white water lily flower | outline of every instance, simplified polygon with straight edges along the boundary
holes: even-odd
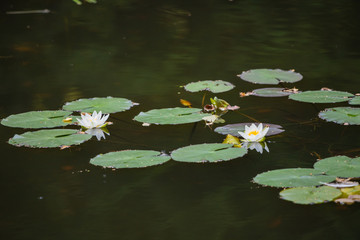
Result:
[[[82,120],[77,118],[78,121],[81,126],[87,129],[97,128],[101,128],[106,126],[107,125],[106,120],[108,119],[109,115],[110,114],[104,115],[102,117],[102,113],[101,110],[98,114],[95,110],[92,115],[91,115],[87,113],[82,113],[81,116]]]
[[[93,129],[89,129],[85,131],[85,133],[95,136],[96,136],[96,137],[99,142],[102,138],[105,139],[105,135],[104,132],[108,135],[109,135],[111,134],[107,132],[102,130],[103,129],[97,128],[91,128]]]
[[[252,142],[261,142],[265,139],[265,135],[266,135],[269,129],[269,128],[267,125],[264,129],[262,123],[260,123],[257,127],[255,124],[251,124],[251,125],[249,128],[246,124],[245,127],[245,131],[243,132],[237,132],[245,139],[241,141]]]

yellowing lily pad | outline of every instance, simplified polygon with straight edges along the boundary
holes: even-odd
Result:
[[[350,97],[353,97],[353,94],[347,92],[337,91],[322,91],[318,90],[320,91],[307,91],[294,94],[290,95],[289,98],[290,99],[297,101],[311,103],[333,103],[349,101]]]
[[[249,126],[254,123],[239,123],[238,123],[236,124],[229,124],[221,127],[217,127],[214,131],[220,134],[226,135],[228,134],[239,137],[242,136],[237,132],[244,132],[245,130],[245,125]],[[282,126],[274,124],[264,123],[263,122],[263,126],[269,126],[269,130],[266,135],[266,136],[270,136],[279,134],[283,132]],[[257,123],[255,123],[253,124],[258,125],[258,123]]]
[[[65,111],[32,111],[23,113],[11,115],[4,119],[2,119],[1,124],[5,126],[11,127],[24,128],[50,128],[69,125],[73,121],[63,121],[73,112]]]
[[[320,112],[319,115],[320,118],[329,122],[334,122],[338,124],[339,124],[360,125],[360,108],[344,107],[337,107],[333,108],[328,108],[323,111]]]
[[[204,163],[209,162],[213,162],[226,161],[244,156],[247,152],[247,150],[243,148],[234,148],[232,144],[211,143],[213,144],[202,144],[192,145],[174,150],[171,154],[172,159],[176,161],[185,162]]]
[[[286,200],[291,201],[298,204],[318,204],[326,202],[332,201],[338,197],[341,196],[341,191],[335,188],[330,187],[326,186],[321,186],[323,187],[302,187],[286,189],[280,192],[280,195],[282,199]]]
[[[202,81],[194,82],[188,84],[184,86],[185,90],[190,92],[194,92],[205,91],[203,90],[209,91],[215,93],[225,92],[230,90],[234,88],[235,86],[232,84],[228,82],[221,80],[206,80]]]
[[[170,156],[157,151],[147,150],[123,150],[125,151],[120,151],[97,155],[96,157],[91,159],[90,162],[91,164],[108,168],[142,168],[162,164],[170,160]]]
[[[255,69],[253,70],[245,71],[238,75],[237,76],[246,81],[257,84],[271,84],[275,85],[281,83],[279,82],[293,83],[301,80],[304,77],[299,73],[297,73],[291,70],[287,71],[286,71],[279,69]]]
[[[356,158],[350,158],[346,156],[334,156],[336,157],[331,157],[323,159],[319,161],[314,164],[314,168],[320,171],[324,172],[329,175],[333,175],[339,177],[347,178],[352,177],[360,177],[360,157]]]

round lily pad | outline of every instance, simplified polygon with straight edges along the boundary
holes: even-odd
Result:
[[[226,144],[214,143],[212,144],[204,144],[192,145],[181,148],[174,150],[171,154],[172,159],[176,161],[187,162],[203,163],[208,162],[213,162],[226,161],[244,156],[248,151],[244,148],[234,148],[232,144]]]
[[[260,88],[262,89],[257,89],[253,90],[251,95],[255,96],[264,97],[280,97],[287,96],[294,93],[287,91],[283,91],[286,89],[282,88]]]
[[[250,126],[253,124],[257,125],[260,123],[238,123],[236,124],[229,124],[224,126],[218,127],[214,130],[216,132],[224,135],[231,134],[229,135],[240,137],[241,135],[237,132],[244,132],[245,130],[245,125]],[[265,123],[263,123],[263,126],[269,126],[269,130],[266,135],[266,136],[270,136],[282,133],[284,131],[280,125]]]
[[[349,104],[354,105],[360,105],[360,96],[356,96],[350,100],[349,103]]]
[[[90,160],[90,163],[94,165],[110,168],[142,168],[162,164],[170,160],[170,156],[157,151],[147,150],[123,150],[125,151],[120,151],[103,154],[98,155]]]
[[[24,134],[18,135],[17,134],[9,140],[9,144],[17,146],[23,146],[37,148],[47,148],[64,146],[77,145],[82,143],[85,141],[89,140],[92,136],[88,134],[78,134],[78,130],[68,129],[52,129],[50,130],[42,130],[31,132],[25,132]]]
[[[11,127],[26,128],[50,128],[54,127],[65,126],[71,123],[71,122],[62,121],[73,112],[65,111],[32,111],[23,113],[11,115],[4,119],[2,119],[1,124],[5,126]]]
[[[123,98],[118,98],[109,97],[105,98],[101,98],[81,99],[71,102],[67,102],[63,107],[64,110],[71,111],[88,112],[92,113],[93,111],[97,111],[97,112],[101,111],[103,114],[108,113],[112,113],[121,112],[129,109],[133,106],[137,104],[135,103],[134,103],[130,100]]]
[[[332,201],[336,198],[337,198],[342,194],[340,190],[335,188],[326,186],[321,186],[323,187],[303,187],[286,189],[280,192],[280,194],[281,198],[299,204],[317,204]]]
[[[214,93],[219,93],[228,91],[234,88],[235,86],[232,84],[228,82],[221,80],[206,80],[202,81],[194,82],[188,84],[184,86],[185,90],[191,92],[197,92],[206,90]]]
[[[254,182],[259,184],[264,185],[275,187],[297,187],[314,186],[321,185],[325,182],[326,183],[334,181],[336,178],[336,176],[332,176],[324,175],[322,171],[314,169],[306,168],[290,168],[288,169],[282,169],[274,170],[266,172],[259,174],[254,178]]]
[[[360,125],[360,108],[344,107],[337,107],[333,108],[329,108],[324,110],[319,113],[319,117],[324,120],[331,122],[334,122],[340,124]]]
[[[352,177],[360,177],[360,157],[356,158],[350,158],[346,156],[334,156],[336,157],[331,157],[323,159],[319,161],[314,164],[314,168],[320,171],[322,171],[329,175],[333,175],[339,177],[347,178]]]
[[[246,81],[257,84],[271,84],[275,85],[281,83],[279,82],[293,83],[301,80],[304,77],[299,73],[297,73],[292,70],[286,71],[279,69],[253,69],[255,70],[251,70],[245,71],[238,75],[237,76]]]
[[[141,122],[153,124],[180,124],[196,122],[201,121],[203,117],[210,116],[212,115],[210,114],[201,113],[201,109],[195,108],[182,108],[176,107],[178,108],[173,108],[155,109],[145,112],[141,112],[136,116],[135,116],[134,120]]]
[[[331,103],[344,102],[350,100],[348,99],[354,95],[352,94],[347,92],[337,91],[322,91],[318,90],[320,91],[307,91],[294,94],[290,95],[289,98],[290,99],[297,101],[311,103]]]

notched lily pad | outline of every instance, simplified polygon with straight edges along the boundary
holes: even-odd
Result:
[[[248,151],[244,148],[234,148],[232,144],[211,143],[213,144],[204,144],[192,145],[174,150],[171,154],[172,159],[176,161],[185,162],[204,163],[209,162],[213,162],[226,161],[244,156]]]
[[[142,168],[162,164],[170,160],[170,156],[157,151],[147,150],[125,150],[123,151],[112,152],[104,154],[100,154],[90,160],[91,164],[108,168]]]
[[[353,95],[353,94],[347,92],[337,91],[323,91],[320,90],[316,91],[306,91],[290,95],[289,98],[290,99],[297,101],[311,103],[333,103],[349,101],[350,97],[354,96]]]
[[[314,168],[320,171],[322,171],[329,175],[332,175],[345,178],[356,177],[360,177],[360,157],[356,158],[350,158],[346,156],[334,156],[336,157],[331,157],[323,159],[319,161],[314,164]]]
[[[360,125],[360,108],[344,107],[336,107],[334,108],[328,108],[323,111],[320,112],[319,115],[320,118],[329,122],[334,122],[339,124],[352,125]]]
[[[68,129],[53,129],[49,130],[42,130],[30,132],[25,132],[24,134],[18,135],[17,134],[9,140],[9,144],[17,146],[21,146],[37,148],[48,148],[65,146],[76,145],[80,144],[90,139],[92,136],[88,134],[78,134],[78,130]]]
[[[295,187],[316,186],[321,185],[325,182],[326,183],[334,181],[336,178],[336,176],[332,176],[324,175],[322,171],[314,169],[306,168],[290,168],[288,169],[279,169],[266,172],[259,174],[254,178],[254,182],[263,185],[275,187]]]
[[[300,73],[296,73],[296,72],[292,70],[286,71],[279,69],[253,69],[255,70],[251,70],[245,71],[238,75],[237,76],[246,81],[257,84],[271,84],[275,85],[280,83],[281,82],[292,83],[300,81],[303,77]]]
[[[136,116],[135,116],[134,120],[145,123],[156,124],[182,124],[196,122],[201,121],[203,117],[211,116],[211,114],[206,114],[201,112],[201,109],[193,108],[182,108],[176,107],[178,108],[173,108],[155,109],[145,112],[141,112]]]
[[[245,130],[245,125],[249,126],[254,123],[252,123],[239,123],[235,124],[229,124],[221,127],[217,127],[214,131],[221,134],[225,135],[230,134],[230,135],[240,137],[241,135],[237,132],[244,132]],[[265,123],[263,123],[263,126],[269,126],[269,130],[266,135],[266,136],[270,136],[279,134],[285,131],[280,125]],[[255,123],[253,124],[258,125],[258,123]]]
[[[341,191],[335,188],[330,187],[326,186],[321,186],[323,187],[302,187],[286,189],[280,192],[280,195],[282,199],[286,200],[291,201],[298,204],[318,204],[326,202],[332,201],[338,197],[341,196]]]
[[[286,89],[284,88],[263,88],[259,89],[256,89],[252,91],[251,95],[255,96],[264,97],[279,97],[288,96],[292,94],[294,94],[290,91],[286,91]]]
[[[68,111],[72,111],[87,112],[91,113],[94,111],[98,111],[96,112],[102,111],[103,114],[121,112],[129,109],[133,106],[138,104],[133,102],[129,99],[121,98],[105,97],[107,98],[102,98],[80,99],[75,101],[69,102],[67,102],[63,107],[63,109]]]
[[[55,127],[64,126],[71,124],[71,120],[67,122],[63,120],[73,112],[65,111],[53,111],[47,110],[49,111],[33,111],[17,114],[11,115],[4,119],[2,119],[1,124],[5,126],[11,127],[24,128],[51,128]]]
[[[197,92],[206,90],[214,93],[219,93],[228,91],[234,88],[235,86],[232,84],[228,82],[221,80],[206,80],[202,81],[194,82],[188,84],[184,86],[185,90],[191,92]]]
[[[349,104],[354,105],[360,105],[360,96],[356,96],[350,100],[349,103]]]

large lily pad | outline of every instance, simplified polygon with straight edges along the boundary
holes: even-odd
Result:
[[[323,91],[320,90],[316,91],[307,91],[294,94],[290,95],[289,98],[290,99],[297,101],[311,103],[331,103],[344,102],[349,100],[353,95],[353,94],[347,92],[337,91]]]
[[[154,109],[147,112],[141,112],[136,116],[135,116],[134,120],[141,122],[153,124],[180,124],[196,122],[201,121],[203,117],[209,116],[212,114],[206,114],[201,112],[201,109],[193,108],[180,108],[175,108]]]
[[[275,85],[281,83],[279,82],[293,83],[301,80],[304,77],[299,73],[297,73],[291,70],[287,71],[286,71],[279,69],[255,69],[253,70],[245,71],[238,75],[237,76],[246,81],[257,84],[271,84]]]
[[[324,120],[331,122],[334,122],[340,124],[360,125],[360,108],[344,107],[337,107],[333,108],[329,108],[324,110],[319,113],[319,117]]]
[[[252,123],[239,123],[235,124],[229,124],[221,127],[217,127],[214,131],[221,134],[225,135],[230,134],[230,135],[240,137],[241,135],[237,132],[244,132],[245,130],[245,125],[249,126],[254,123]],[[263,122],[263,126],[269,126],[269,130],[266,135],[267,136],[275,135],[283,132],[282,126],[274,124],[264,123]],[[253,124],[258,125],[258,123],[257,123],[255,123]]]
[[[340,190],[338,189],[326,186],[321,186],[323,187],[303,187],[286,189],[280,192],[280,194],[281,198],[299,204],[317,204],[332,201],[336,198],[337,198],[342,194]]]
[[[37,148],[47,148],[64,146],[77,145],[82,143],[85,141],[89,140],[92,136],[88,134],[78,134],[78,130],[68,129],[53,129],[49,130],[42,130],[31,132],[27,132],[18,136],[17,133],[14,137],[9,140],[9,143],[16,146],[23,146]]]
[[[360,105],[360,96],[356,96],[350,100],[349,103],[349,104],[354,105]]]
[[[226,161],[244,156],[248,151],[244,148],[234,148],[232,144],[226,144],[215,143],[211,144],[204,144],[192,145],[174,150],[171,154],[172,159],[176,161],[187,162],[203,163],[208,162],[213,162]]]
[[[130,100],[123,98],[118,98],[108,97],[106,98],[102,98],[80,99],[75,101],[69,102],[67,102],[63,107],[63,109],[69,111],[73,111],[88,112],[92,113],[94,111],[98,111],[96,112],[102,111],[102,113],[110,113],[121,112],[129,109],[133,106],[137,104],[135,103],[134,103]]]
[[[72,113],[68,111],[31,111],[23,113],[11,115],[4,119],[2,119],[1,124],[5,126],[11,127],[26,128],[50,128],[54,127],[65,126],[72,122],[63,122],[64,119]]]
[[[235,86],[232,84],[228,82],[220,80],[206,80],[202,81],[194,82],[188,84],[184,86],[185,90],[189,91],[190,92],[197,92],[206,90],[211,92],[216,93],[225,92],[230,90],[234,88]]]
[[[157,151],[147,150],[123,150],[125,151],[120,151],[103,154],[98,155],[90,160],[90,163],[94,165],[110,168],[142,168],[162,164],[170,160],[170,156]]]
[[[347,178],[352,177],[360,177],[360,157],[356,158],[350,158],[346,156],[334,156],[336,157],[331,157],[323,159],[319,161],[314,164],[314,168],[320,171],[322,171],[329,175],[333,175],[335,176]]]
[[[282,169],[274,170],[266,172],[259,174],[254,178],[254,182],[259,184],[264,185],[275,187],[297,187],[314,186],[321,185],[325,182],[326,183],[334,181],[336,178],[336,176],[332,176],[324,175],[322,171],[314,169],[306,168],[290,168],[288,169]]]
[[[253,90],[251,95],[255,96],[264,97],[279,97],[288,96],[293,93],[289,91],[285,91],[285,88],[260,88],[262,89],[257,89]]]

